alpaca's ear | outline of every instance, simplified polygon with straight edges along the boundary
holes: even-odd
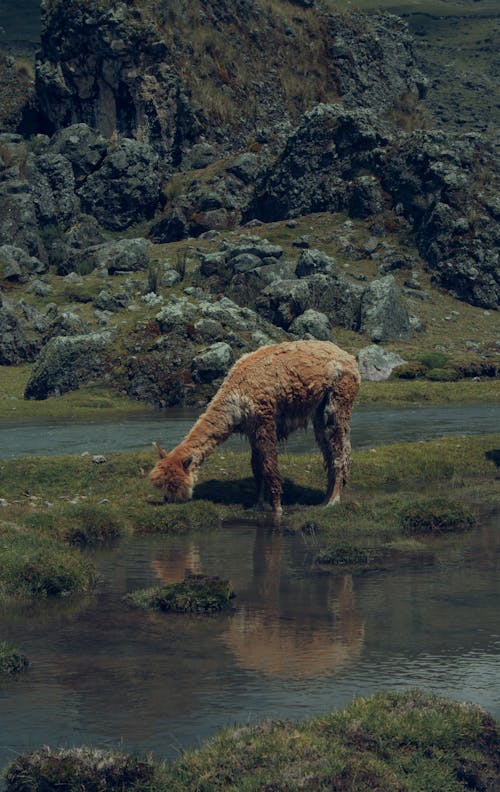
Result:
[[[183,468],[186,470],[188,470],[191,465],[193,461],[192,456],[190,456],[184,460],[183,463]]]
[[[161,447],[158,442],[153,442],[153,444],[156,448],[159,454],[160,458],[164,458],[167,456],[167,452],[162,448]]]

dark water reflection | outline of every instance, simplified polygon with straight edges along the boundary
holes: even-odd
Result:
[[[172,409],[139,416],[137,414],[109,420],[103,419],[85,423],[65,420],[29,421],[0,421],[0,458],[70,453],[106,454],[116,451],[149,450],[153,441],[159,440],[167,449],[177,445],[190,428],[197,414],[194,410]],[[409,406],[357,406],[352,421],[352,440],[354,448],[365,448],[388,443],[421,440],[448,434],[475,434],[496,432],[500,426],[500,403],[468,403],[464,404]],[[291,452],[310,450],[315,447],[313,431],[297,431],[287,440],[286,449]],[[240,449],[245,447],[246,441],[235,435],[226,442],[229,448]]]
[[[431,553],[412,564],[399,557],[389,568],[365,575],[323,574],[313,566],[314,539],[276,534],[250,523],[233,524],[212,535],[187,538],[135,537],[96,555],[103,581],[97,593],[84,602],[39,606],[25,612],[2,612],[0,634],[26,652],[33,662],[26,676],[0,684],[0,765],[40,745],[89,744],[152,752],[158,757],[175,757],[181,748],[192,747],[227,724],[252,722],[270,716],[299,718],[341,707],[356,697],[387,689],[414,687],[480,703],[500,717],[500,623],[498,617],[500,550],[498,524],[489,518],[474,536],[463,536],[437,560]],[[210,617],[148,615],[124,609],[119,600],[126,591],[182,578],[186,569],[230,577],[237,592],[232,613]]]

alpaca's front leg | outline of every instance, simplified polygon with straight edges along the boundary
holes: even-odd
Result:
[[[281,502],[282,486],[282,480],[278,464],[278,449],[276,429],[274,420],[264,422],[258,427],[255,433],[253,447],[255,447],[255,461],[261,462],[256,479],[257,486],[262,488],[267,487],[270,497],[270,501],[272,509],[275,514],[281,514],[282,510]],[[254,458],[254,454],[252,450],[252,461]],[[260,477],[263,483],[259,485]]]

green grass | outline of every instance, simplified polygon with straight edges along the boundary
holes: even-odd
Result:
[[[203,575],[187,575],[182,581],[137,591],[127,594],[124,598],[124,603],[130,606],[147,610],[181,613],[211,613],[223,610],[229,606],[231,599],[235,596],[229,581]]]
[[[22,789],[58,788],[61,792],[74,792],[82,788],[104,792],[125,788],[139,792],[261,792],[265,790],[279,792],[335,790],[340,792],[460,792],[495,789],[499,776],[499,728],[492,716],[478,706],[448,700],[416,691],[389,692],[355,700],[343,710],[302,721],[266,721],[253,726],[232,726],[208,741],[197,750],[186,752],[174,763],[155,763],[150,759],[143,762],[132,757],[83,748],[53,750],[49,748],[16,758],[6,770],[7,792]]]
[[[96,574],[91,562],[75,550],[63,546],[59,541],[43,536],[39,536],[18,530],[13,526],[9,528],[0,524],[0,596],[4,598],[36,598],[54,596],[63,596],[89,591],[96,584]]]
[[[424,442],[396,444],[353,453],[352,476],[339,505],[328,509],[320,505],[324,493],[325,477],[319,453],[282,455],[279,463],[285,478],[283,529],[303,532],[315,545],[319,560],[330,558],[329,564],[375,564],[381,553],[395,548],[422,549],[443,539],[439,537],[469,529],[482,509],[498,505],[498,474],[496,464],[500,442],[500,435],[447,437]],[[190,532],[218,530],[223,521],[245,513],[254,503],[254,486],[248,454],[223,450],[212,455],[202,466],[194,500],[183,504],[164,504],[150,484],[147,474],[156,461],[152,452],[110,454],[105,463],[96,465],[89,456],[70,455],[0,461],[0,497],[4,499],[0,527],[17,541],[52,542],[62,555],[74,544],[94,546],[131,533],[185,534]]]

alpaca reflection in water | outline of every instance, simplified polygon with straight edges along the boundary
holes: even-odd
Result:
[[[352,576],[319,576],[290,579],[282,573],[283,542],[288,539],[281,534],[271,533],[259,529],[255,538],[253,560],[253,575],[250,581],[240,580],[240,587],[236,586],[235,612],[223,622],[221,637],[242,668],[272,676],[287,678],[308,678],[335,673],[350,663],[361,653],[364,642],[364,623],[356,608]],[[162,582],[172,582],[182,579],[186,571],[197,573],[204,571],[199,552],[194,544],[190,544],[182,555],[153,560],[153,568]]]

